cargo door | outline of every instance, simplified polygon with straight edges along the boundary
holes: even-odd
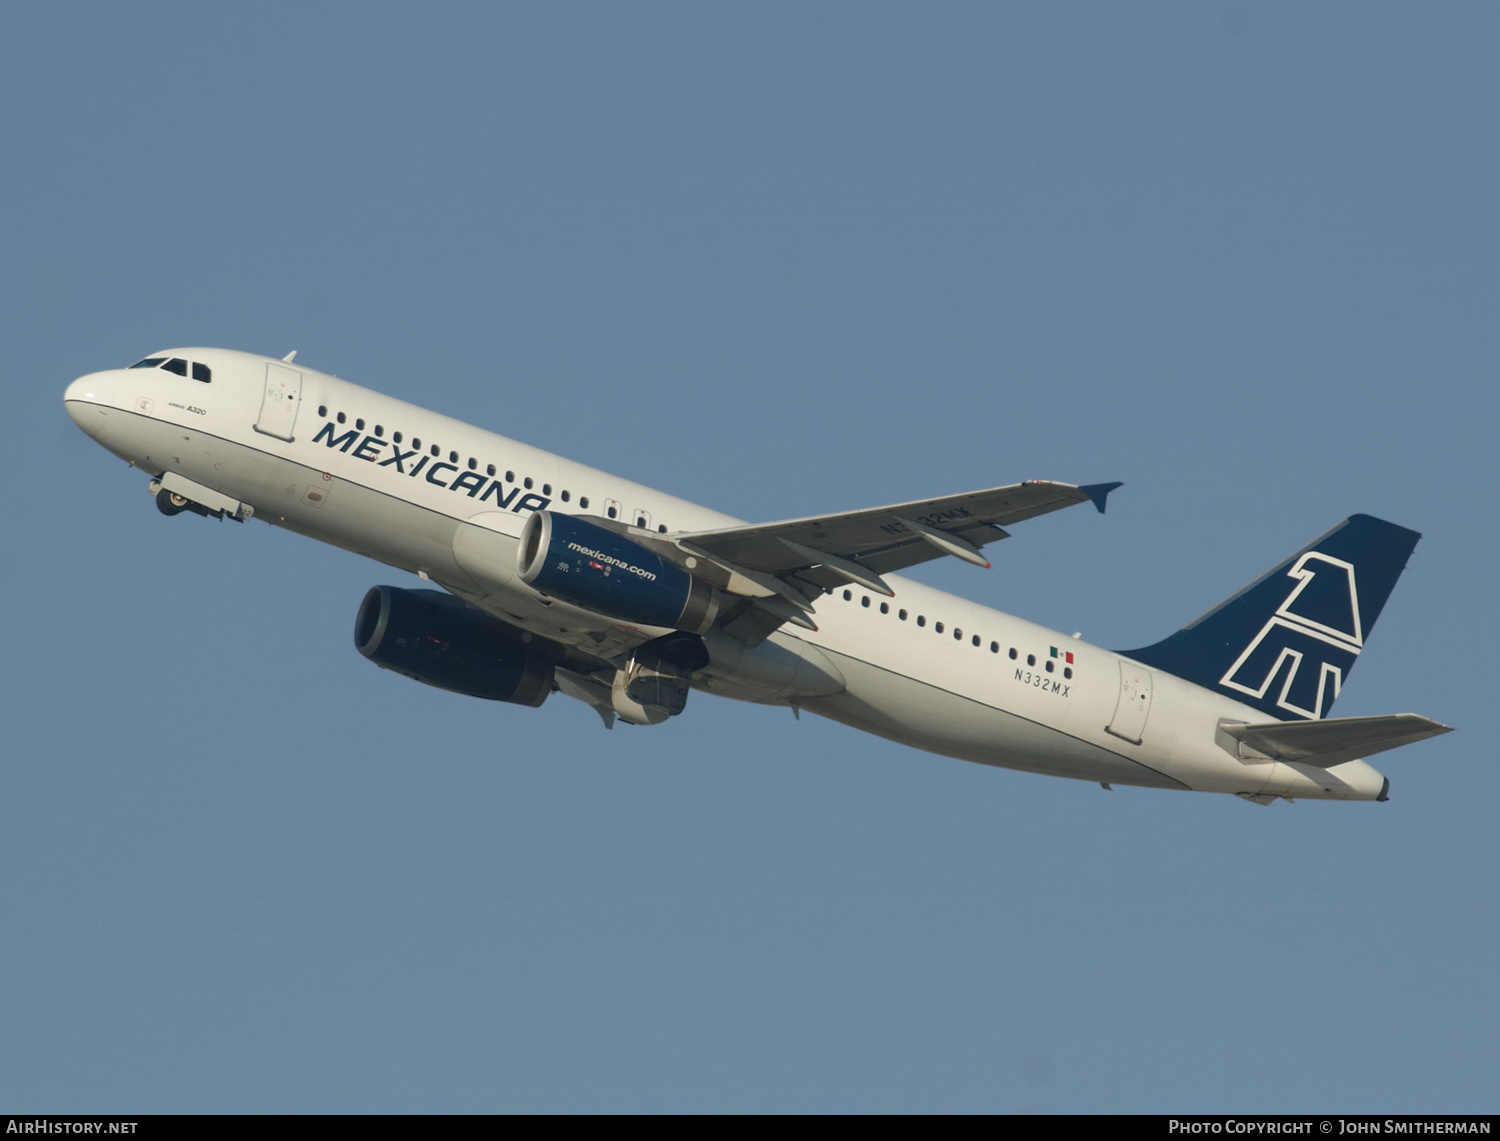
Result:
[[[302,373],[285,365],[268,362],[266,366],[265,387],[259,417],[254,426],[256,431],[289,442],[294,439],[293,431],[301,398]]]
[[[1120,689],[1116,708],[1112,720],[1106,728],[1107,732],[1135,744],[1141,744],[1151,704],[1152,692],[1152,674],[1150,670],[1133,662],[1120,659]]]

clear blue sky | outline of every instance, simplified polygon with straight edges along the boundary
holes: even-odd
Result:
[[[0,302],[9,416],[0,789],[0,1107],[14,1111],[587,1110],[1494,1111],[1500,1058],[1494,716],[1496,617],[1497,12],[1493,5],[260,5],[8,5],[0,10]],[[401,574],[267,527],[160,517],[135,473],[78,432],[60,405],[67,381],[163,347],[197,343],[283,355],[753,520],[846,509],[1033,478],[1126,482],[1105,517],[1077,510],[1019,525],[987,573],[959,563],[922,569],[925,581],[1114,648],[1160,638],[1353,511],[1377,514],[1425,534],[1337,708],[1343,716],[1415,710],[1459,731],[1386,757],[1390,803],[1282,805],[1055,781],[925,755],[821,721],[699,696],[668,726],[603,732],[592,711],[558,696],[539,711],[461,699],[372,668],[350,644],[361,593]]]

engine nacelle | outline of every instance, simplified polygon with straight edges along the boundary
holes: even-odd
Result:
[[[543,510],[533,513],[524,525],[518,549],[518,569],[521,579],[538,591],[611,617],[645,625],[702,633],[713,627],[722,599],[720,592],[642,545],[584,519]]]
[[[465,695],[537,707],[541,705],[553,687],[553,662],[523,645],[511,628],[451,596],[435,591],[415,591],[386,586],[371,587],[360,607],[355,625],[355,648],[377,665],[429,685]]]

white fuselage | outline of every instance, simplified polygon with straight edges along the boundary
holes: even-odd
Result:
[[[641,640],[642,629],[549,600],[518,580],[514,549],[527,515],[537,509],[621,519],[652,532],[691,532],[736,525],[729,516],[303,367],[227,350],[181,349],[163,353],[211,368],[208,384],[158,369],[120,369],[83,376],[66,390],[66,406],[77,423],[101,445],[156,477],[172,472],[253,509],[253,516],[429,578],[525,632],[606,656]],[[753,650],[721,634],[708,638],[712,661],[696,688],[746,700],[791,705],[918,748],[979,763],[1101,782],[1269,796],[1373,800],[1382,792],[1382,775],[1361,760],[1328,768],[1242,758],[1218,728],[1220,720],[1263,721],[1257,710],[1095,646],[900,577],[886,576],[896,594],[888,599],[858,587],[837,590],[816,602],[816,632],[785,626]],[[267,365],[300,373],[300,389],[275,423],[266,408]]]

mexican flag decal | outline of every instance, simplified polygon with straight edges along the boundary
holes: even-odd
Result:
[[[1074,654],[1070,651],[1061,651],[1053,645],[1050,649],[1050,656],[1054,659],[1062,659],[1069,665],[1073,664],[1074,660]]]

